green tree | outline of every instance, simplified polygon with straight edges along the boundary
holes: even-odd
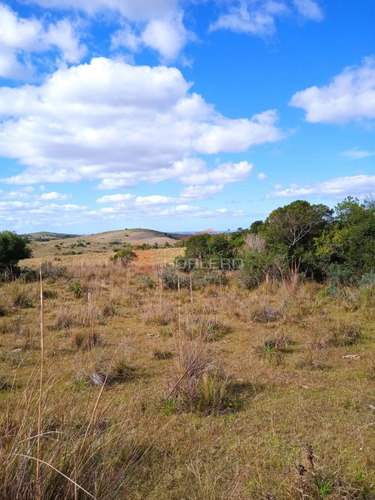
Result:
[[[325,228],[331,223],[333,211],[323,204],[319,204],[313,205],[306,201],[302,200],[297,200],[283,207],[278,208],[272,212],[261,227],[259,232],[266,240],[268,248],[277,253],[286,255],[291,266],[299,269],[310,274],[318,272],[319,266],[316,258],[315,247],[315,239],[320,236]]]
[[[202,234],[191,237],[186,242],[185,258],[192,258],[204,260],[215,257],[231,258],[233,254],[229,240],[226,236],[220,234],[216,235],[208,234]]]
[[[250,229],[249,228],[250,233],[254,234],[258,234],[261,230],[264,225],[264,222],[261,220],[256,220],[251,224]]]
[[[373,200],[367,200],[361,203],[357,198],[348,197],[335,207],[335,216],[334,223],[330,228],[325,230],[322,234],[316,241],[317,254],[325,264],[329,275],[341,276],[340,281],[358,281],[364,273],[374,272],[375,268],[375,204]]]
[[[4,231],[0,233],[0,271],[4,272],[7,270],[11,271],[17,265],[20,260],[30,258],[32,254],[31,248],[27,246],[27,240],[23,237],[18,235],[13,232],[9,231]]]

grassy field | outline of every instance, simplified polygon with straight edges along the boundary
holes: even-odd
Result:
[[[173,245],[180,237],[180,235],[169,233],[164,233],[157,231],[146,229],[124,229],[126,230],[112,231],[84,236],[80,236],[58,239],[58,234],[52,233],[35,233],[29,236],[31,243],[30,245],[33,251],[33,259],[23,263],[26,265],[38,265],[47,260],[62,260],[67,261],[66,257],[74,257],[68,261],[75,262],[78,255],[81,259],[102,256],[106,259],[117,249],[125,245],[140,245],[145,244],[152,245],[157,244],[160,246],[167,244]],[[48,241],[38,241],[38,238],[44,238]]]
[[[194,500],[375,499],[375,335],[375,289],[345,289],[337,296],[327,294],[323,285],[293,281],[276,284],[269,283],[253,291],[244,290],[234,273],[225,280],[220,275],[181,277],[180,289],[166,288],[172,282],[166,275],[163,283],[157,270],[145,271],[146,266],[172,262],[181,249],[164,249],[141,252],[133,267],[122,267],[109,261],[111,247],[100,253],[63,256],[45,268],[43,283],[43,346],[41,347],[40,283],[8,282],[0,286],[0,498],[5,500],[28,499],[149,499]],[[33,266],[55,258],[54,241],[49,254],[44,248],[26,264]]]

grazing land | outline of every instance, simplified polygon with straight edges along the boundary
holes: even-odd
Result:
[[[43,266],[44,352],[40,349],[40,284],[32,279],[1,284],[0,293],[1,308],[0,327],[0,397],[1,403],[0,438],[0,498],[9,499],[45,498],[149,499],[311,499],[375,499],[374,420],[375,416],[374,289],[343,289],[340,295],[331,296],[322,285],[292,279],[279,283],[266,283],[254,290],[245,290],[234,273],[195,273],[192,280],[181,274],[179,290],[171,279],[172,269],[141,270],[136,261],[126,267],[109,260],[108,253],[62,256],[54,262],[55,249],[50,245],[51,253],[24,262],[35,269],[42,260],[51,262]],[[170,264],[181,249],[149,249],[147,261],[165,264],[168,252]]]

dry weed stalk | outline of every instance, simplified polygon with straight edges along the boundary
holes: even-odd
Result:
[[[38,413],[37,440],[37,451],[36,476],[37,496],[37,500],[40,500],[41,496],[41,489],[40,466],[40,462],[41,444],[40,440],[42,431],[42,406],[43,386],[44,364],[44,309],[43,286],[43,282],[42,267],[40,267],[40,344],[41,350],[40,361],[39,390]]]

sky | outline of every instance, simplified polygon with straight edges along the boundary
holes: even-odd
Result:
[[[349,195],[362,199],[375,196],[375,0],[160,0],[0,0],[0,230],[12,230],[21,233],[48,231],[84,234],[135,227],[145,227],[165,231],[235,230],[267,217],[272,210],[300,198],[332,207]]]

